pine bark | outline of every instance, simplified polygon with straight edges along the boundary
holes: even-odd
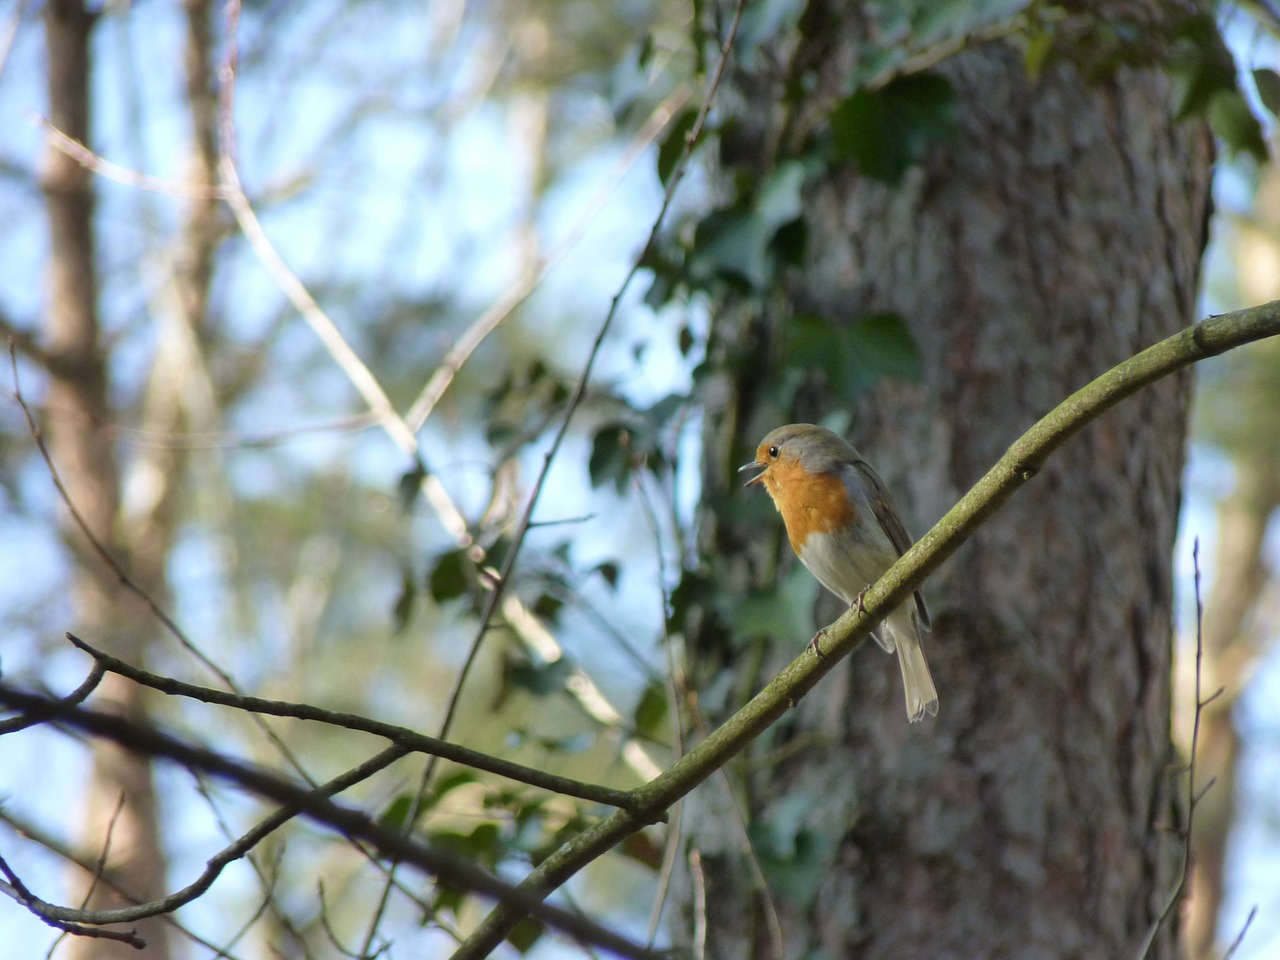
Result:
[[[1171,563],[1180,494],[1189,383],[1183,375],[1149,389],[1088,428],[925,586],[936,626],[925,646],[942,699],[937,720],[908,726],[895,664],[869,643],[805,700],[743,766],[738,799],[747,807],[788,957],[1073,958],[1131,955],[1176,883],[1179,850],[1176,757],[1170,741]],[[738,504],[731,470],[769,428],[852,411],[851,438],[881,472],[917,536],[944,512],[1026,427],[1090,378],[1193,320],[1199,261],[1206,237],[1211,143],[1201,124],[1172,122],[1168,79],[1158,67],[1128,69],[1088,82],[1069,63],[1057,63],[1033,80],[1015,49],[995,42],[962,53],[939,65],[959,97],[960,133],[895,188],[831,168],[806,196],[807,257],[767,316],[745,307],[723,313],[713,328],[707,402],[702,548],[732,584],[770,586],[793,564],[777,516]],[[861,25],[838,5],[813,4],[796,49],[752,58],[754,65],[790,62],[790,71],[737,70],[730,82],[741,145],[799,143],[820,125],[851,59]],[[788,317],[804,311],[850,320],[868,311],[894,311],[906,319],[924,357],[921,383],[885,385],[854,408],[813,370],[793,404],[780,405],[785,374],[776,364]],[[774,956],[768,910],[745,864],[723,793],[704,786],[689,819],[701,869],[686,879],[677,937],[704,940],[707,958]],[[776,638],[757,669],[710,609],[688,638],[703,711],[717,718],[801,648],[807,636]],[[780,108],[783,81],[803,72],[815,80],[800,114]],[[726,183],[763,156],[729,143],[724,150]],[[1126,4],[1126,16],[1172,16],[1166,6]],[[1167,927],[1150,956],[1173,957],[1175,934]],[[834,618],[839,605],[824,597],[814,626]],[[793,882],[801,869],[812,890]]]

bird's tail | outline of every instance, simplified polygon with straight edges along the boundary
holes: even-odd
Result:
[[[904,684],[906,710],[909,721],[916,722],[922,720],[925,714],[936,715],[938,711],[938,694],[921,646],[920,630],[914,613],[905,605],[887,618],[885,629],[893,636]]]

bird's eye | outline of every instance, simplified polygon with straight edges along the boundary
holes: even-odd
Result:
[[[768,456],[772,459],[776,459],[779,455],[779,449],[777,445],[773,445],[768,448]]]

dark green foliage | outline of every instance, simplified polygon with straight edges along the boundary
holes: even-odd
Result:
[[[900,183],[907,170],[921,161],[932,146],[955,137],[957,105],[953,88],[945,78],[935,74],[921,73],[898,78],[879,90],[858,90],[841,102],[832,114],[831,126],[837,159],[850,161],[865,175],[892,185]]]

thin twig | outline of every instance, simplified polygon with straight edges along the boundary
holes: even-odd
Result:
[[[107,671],[104,666],[95,663],[94,667],[83,682],[73,691],[63,698],[63,702],[70,704],[78,704],[83,702],[97,687]],[[18,717],[0,722],[0,736],[16,732],[31,726],[38,722],[27,718]]]
[[[385,738],[407,753],[417,752],[435,756],[557,793],[618,807],[626,807],[630,800],[627,792],[559,776],[415,732],[410,729],[354,714],[328,710],[308,704],[269,700],[251,696],[237,695],[188,683],[142,670],[100,651],[69,632],[66,637],[71,643],[94,658],[94,662],[105,670],[147,687],[164,693],[249,712],[319,722]]]
[[[1167,898],[1162,909],[1150,926],[1141,946],[1135,955],[1135,960],[1144,960],[1152,948],[1163,925],[1181,900],[1186,889],[1192,857],[1192,841],[1195,813],[1201,800],[1213,781],[1197,792],[1195,778],[1199,730],[1204,707],[1223,691],[1218,691],[1206,700],[1201,698],[1202,663],[1203,655],[1203,605],[1201,591],[1201,571],[1199,563],[1199,537],[1194,540],[1192,550],[1196,615],[1196,647],[1194,681],[1194,698],[1195,706],[1189,758],[1186,765],[1187,783],[1187,818],[1183,834],[1182,862],[1178,872],[1178,881]]]
[[[571,228],[556,249],[538,262],[534,270],[519,281],[471,324],[446,355],[410,408],[405,418],[410,428],[416,432],[424,424],[464,364],[479,346],[537,287],[556,264],[577,244],[621,183],[622,177],[643,154],[690,97],[689,89],[682,87],[668,96],[651,114],[614,165],[615,170],[584,206],[587,212]]]
[[[1241,929],[1228,948],[1222,956],[1221,960],[1230,960],[1237,951],[1256,916],[1258,909],[1256,904],[1251,907],[1247,917]]]
[[[9,826],[21,839],[33,842],[85,873],[93,873],[94,865],[85,857],[80,855],[40,829],[37,825],[17,818],[0,806],[0,821]],[[161,921],[187,939],[215,954],[226,956],[227,960],[236,960],[235,956],[224,950],[220,951],[218,946],[187,928],[171,914],[160,915]],[[111,873],[107,871],[101,879],[119,896],[135,904],[142,902],[125,888]]]
[[[146,947],[147,941],[139,936],[135,931],[110,931],[64,919],[59,919],[49,915],[42,909],[48,905],[29,890],[8,864],[4,857],[0,855],[0,872],[7,878],[8,884],[0,884],[0,890],[13,898],[44,923],[65,933],[88,938],[105,939],[123,943],[140,950]]]
[[[166,180],[148,175],[119,165],[107,160],[76,139],[66,134],[42,115],[33,114],[34,119],[45,131],[51,145],[86,169],[104,178],[136,189],[188,199],[203,200],[226,199],[226,194],[223,188],[206,184]]]

